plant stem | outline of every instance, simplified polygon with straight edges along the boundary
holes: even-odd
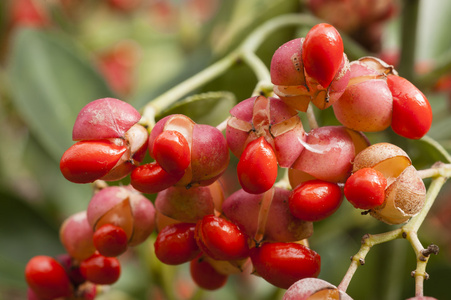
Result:
[[[182,82],[176,86],[154,99],[145,106],[142,114],[144,119],[147,120],[148,124],[152,125],[152,119],[166,108],[173,104],[188,93],[202,86],[225,72],[238,61],[240,56],[238,52],[233,52],[195,75]]]
[[[416,46],[417,28],[418,11],[419,5],[419,0],[405,0],[404,3],[402,23],[401,44],[401,50],[400,65],[398,70],[400,75],[404,77],[410,81],[413,81],[414,77],[415,53]]]
[[[402,229],[397,229],[392,231],[380,234],[373,235],[367,234],[362,239],[362,245],[359,251],[351,259],[351,264],[349,268],[341,282],[338,287],[339,290],[346,292],[350,282],[358,267],[365,264],[365,258],[372,246],[387,242],[392,240],[397,239],[402,237]]]

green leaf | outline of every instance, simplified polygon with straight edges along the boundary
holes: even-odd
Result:
[[[58,161],[66,149],[72,145],[71,136],[73,124],[80,109],[89,102],[99,98],[114,97],[113,93],[108,87],[105,81],[94,69],[90,64],[88,59],[82,55],[81,51],[77,51],[77,46],[64,36],[47,31],[32,29],[24,29],[17,32],[13,40],[12,49],[8,71],[14,103],[22,117],[45,149]]]
[[[206,93],[195,95],[178,102],[167,110],[157,117],[160,119],[171,114],[183,114],[189,117],[197,123],[206,124],[213,126],[217,126],[229,116],[230,116],[229,111],[236,104],[236,100],[234,94],[229,92],[210,92]]]
[[[64,252],[64,249],[59,241],[58,228],[36,210],[35,210],[21,198],[5,190],[0,187],[0,239],[1,243],[0,252],[0,287],[3,285],[9,286],[24,287],[25,283],[23,275],[25,266],[28,260],[35,255],[44,255],[55,256]]]

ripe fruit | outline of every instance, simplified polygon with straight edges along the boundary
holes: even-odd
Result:
[[[263,278],[270,283],[276,286],[287,290],[292,284],[301,279],[309,277],[317,277],[320,272],[321,259],[319,254],[303,245],[295,243],[264,243],[262,246],[251,249],[251,259],[256,272]]]
[[[387,83],[386,76],[394,73],[393,67],[388,65],[379,59],[372,57],[364,57],[350,63],[350,79],[345,91],[333,106],[334,113],[339,122],[345,126],[354,130],[368,132],[374,132],[381,131],[389,127],[392,120],[393,98]]]
[[[83,212],[76,213],[70,216],[64,221],[59,230],[60,240],[65,249],[70,256],[77,260],[83,260],[91,256],[96,251],[93,241],[93,230],[89,223],[87,219],[87,215],[86,211],[81,211]]]
[[[49,299],[53,299],[61,297],[69,297],[72,293],[72,286],[64,267],[53,258],[48,256],[35,256],[29,260],[25,268],[25,277],[29,286],[39,298]]]
[[[343,200],[343,196],[340,188],[337,184],[320,180],[312,180],[302,183],[296,187],[291,194],[289,200],[289,204],[290,212],[296,217],[303,220],[312,222],[324,219],[334,213],[339,207]]]
[[[112,98],[102,98],[89,103],[79,112],[73,128],[72,137],[73,141],[116,138],[123,138],[128,130],[140,120],[141,116],[139,112],[131,105],[123,101]]]
[[[324,23],[314,25],[307,34],[304,42],[302,46],[302,59],[306,73],[315,79],[324,87],[328,87],[334,78],[339,68],[343,58],[343,51],[344,49],[341,37],[337,30],[331,25]]]
[[[92,182],[106,175],[118,162],[127,149],[125,145],[119,145],[109,140],[92,140],[90,141],[80,141],[71,146],[63,155],[60,162],[60,169],[65,178],[71,182],[80,183],[87,183]]]
[[[310,175],[310,179],[319,179],[332,182],[345,182],[349,176],[352,168],[351,162],[354,158],[357,151],[356,144],[356,140],[345,127],[339,126],[325,126],[312,129],[307,136],[305,148],[301,153],[297,160],[292,165],[289,176],[292,187],[295,187],[305,179],[295,177],[300,177],[297,171]],[[364,140],[363,136],[359,136],[357,139]]]
[[[196,224],[192,223],[177,223],[166,226],[159,232],[154,243],[155,253],[158,259],[162,262],[169,265],[178,265],[192,260],[199,255],[200,251],[195,239],[195,230]]]
[[[110,257],[114,257],[119,255],[123,253],[127,250],[127,246],[128,240],[126,232],[120,227],[110,224],[104,224],[95,231],[93,235],[93,242],[95,247],[100,254],[104,256]]]
[[[302,123],[296,111],[279,99],[271,97],[267,98],[263,96],[256,96],[242,101],[235,106],[230,112],[232,116],[227,123],[226,137],[228,146],[231,151],[236,157],[240,158],[247,145],[254,140],[260,137],[264,137],[274,150],[279,166],[284,167],[290,167],[302,151],[303,147],[301,142],[306,138]]]
[[[391,75],[387,77],[387,84],[393,96],[393,119],[391,125],[392,129],[398,134],[404,137],[412,139],[418,139],[424,136],[430,129],[432,122],[432,112],[431,107],[427,99],[422,92],[406,79],[395,75]]]
[[[310,237],[313,232],[313,224],[294,217],[290,212],[289,207],[289,200],[290,191],[279,187],[275,187],[264,229],[264,241],[268,241],[291,242],[301,240]],[[259,217],[262,206],[263,199],[267,194],[250,194],[241,189],[228,197],[223,204],[223,212],[227,218],[236,224],[250,237],[255,237],[260,217]]]
[[[155,205],[158,212],[168,217],[182,222],[195,223],[206,215],[214,213],[214,195],[209,186],[205,187],[194,187],[187,189],[184,187],[173,186],[159,193],[158,194],[155,201]]]
[[[347,199],[355,208],[364,209],[371,209],[380,205],[384,202],[385,196],[385,189],[387,185],[387,181],[382,173],[372,168],[363,168],[352,174],[347,180],[344,188],[344,192]]]
[[[168,130],[162,132],[154,141],[152,150],[153,156],[158,163],[166,172],[171,173],[180,173],[184,171],[189,165],[191,160],[190,156],[191,156],[189,144],[185,138],[180,132],[173,130]]]
[[[238,260],[246,258],[249,255],[248,236],[242,232],[238,226],[231,222],[213,215],[207,215],[202,220],[197,223],[196,227],[195,236],[197,243],[202,251],[215,260]]]
[[[89,203],[87,210],[87,215],[88,221],[92,229],[96,232],[102,225],[109,224],[122,228],[126,233],[128,242],[128,246],[135,246],[143,242],[153,231],[155,227],[155,209],[152,203],[144,196],[129,186],[112,186],[102,189],[94,194]]]
[[[80,263],[80,271],[83,276],[89,281],[96,284],[100,284],[107,285],[115,283],[119,279],[121,271],[120,263],[118,259],[114,257],[106,257],[97,253],[93,255]]]
[[[208,262],[201,257],[195,259],[190,262],[190,273],[193,280],[197,285],[203,289],[210,290],[215,290],[221,288],[227,282],[228,276],[220,273],[213,268]]]
[[[363,150],[355,157],[353,165],[353,173],[363,168],[372,168],[382,173],[387,180],[387,187],[385,191],[385,199],[383,204],[370,210],[370,215],[388,224],[400,224],[407,221],[421,210],[424,205],[426,190],[423,180],[419,177],[418,173],[406,152],[400,148],[390,143],[377,143]]]
[[[177,183],[184,175],[184,172],[178,173],[169,173],[164,170],[156,161],[151,163],[142,165],[137,167],[132,171],[131,176],[131,185],[137,190],[143,193],[149,193],[147,194],[157,193],[166,189]]]
[[[278,169],[276,156],[270,144],[262,136],[248,144],[239,161],[237,167],[238,178],[243,190],[249,193],[256,194],[263,193],[271,188],[275,183],[277,176],[277,171]]]

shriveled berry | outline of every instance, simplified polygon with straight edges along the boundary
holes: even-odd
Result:
[[[101,226],[94,232],[93,237],[94,246],[101,255],[109,257],[114,257],[119,255],[123,253],[127,250],[127,246],[128,238],[126,232],[120,227],[110,224],[105,224]]]
[[[307,34],[304,42],[302,46],[302,58],[305,70],[309,75],[315,79],[324,87],[328,87],[334,78],[343,59],[343,51],[344,49],[341,37],[337,30],[331,25],[324,23],[314,25]]]
[[[60,162],[60,169],[65,178],[70,181],[76,183],[90,183],[106,175],[117,163],[127,149],[125,145],[118,145],[108,140],[93,140],[89,141],[80,141],[71,146],[63,155]]]
[[[254,194],[260,194],[270,189],[276,181],[278,168],[276,155],[270,144],[262,136],[247,145],[242,155],[241,156],[237,166],[238,179],[242,187],[246,192]]]
[[[220,273],[213,268],[210,263],[201,258],[196,258],[190,262],[190,273],[193,280],[200,288],[208,290],[216,290],[220,288],[226,284],[228,276]]]
[[[190,147],[186,139],[180,132],[173,130],[168,130],[162,132],[154,141],[152,150],[153,156],[158,163],[166,172],[171,173],[179,173],[185,170],[189,166],[191,159]]]
[[[384,202],[385,196],[385,189],[387,185],[387,181],[382,173],[372,168],[362,168],[350,176],[346,182],[344,189],[344,193],[349,202],[355,207],[361,209],[371,209],[380,205]]]
[[[115,283],[119,279],[121,271],[120,263],[118,259],[114,257],[106,257],[100,254],[96,253],[89,258],[85,260],[80,263],[80,270],[82,275],[89,281],[96,284],[102,284],[107,285]]]
[[[296,243],[264,243],[262,246],[251,249],[251,259],[257,274],[273,285],[287,290],[292,284],[301,279],[309,277],[317,277],[320,272],[321,259],[319,254],[303,245]]]
[[[28,284],[37,297],[47,299],[53,299],[61,297],[70,297],[73,289],[68,276],[64,267],[53,258],[48,256],[35,256],[29,260],[25,268],[25,277]]]
[[[194,234],[196,223],[176,223],[164,227],[158,234],[154,244],[156,257],[162,262],[169,265],[178,265],[192,260],[199,255],[200,251],[195,239]]]
[[[432,110],[428,100],[422,92],[409,81],[402,77],[394,75],[389,75],[387,78],[387,83],[393,97],[393,116],[391,126],[394,132],[404,137],[412,139],[418,139],[424,136],[430,129],[432,122]]]
[[[248,237],[236,224],[222,218],[211,215],[207,215],[200,221],[196,225],[195,237],[200,249],[214,259],[219,260],[237,260],[246,258],[249,254]]]
[[[297,218],[307,221],[318,221],[324,219],[334,213],[339,207],[343,200],[343,196],[340,187],[335,183],[319,180],[312,180],[302,183],[296,187],[291,194],[289,200],[289,204],[290,212]]]

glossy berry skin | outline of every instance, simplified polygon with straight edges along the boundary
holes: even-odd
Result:
[[[227,282],[228,276],[220,273],[213,268],[210,263],[209,263],[202,258],[196,258],[190,262],[190,273],[193,280],[200,288],[207,290],[216,290],[224,286]]]
[[[262,136],[247,145],[239,160],[237,167],[238,179],[244,191],[253,194],[260,194],[270,189],[275,183],[277,176],[277,170],[278,168],[276,155],[270,144]]]
[[[337,30],[331,25],[324,23],[315,25],[307,34],[302,47],[302,58],[305,70],[309,75],[315,79],[324,87],[328,87],[334,78],[342,61],[344,48],[341,37]]]
[[[184,136],[180,132],[173,130],[169,130],[161,132],[154,141],[152,150],[153,156],[158,163],[166,172],[171,173],[179,173],[185,170],[190,165],[191,157],[190,148],[188,143]]]
[[[169,265],[179,265],[191,261],[201,253],[195,239],[195,233],[194,235],[196,224],[194,223],[176,223],[164,227],[158,234],[154,244],[155,252],[158,259],[162,262]]]
[[[312,222],[321,220],[326,218],[335,212],[339,207],[343,199],[343,195],[339,186],[335,183],[319,180],[311,180],[300,184],[294,189],[289,198],[289,208],[291,213],[296,217],[302,220]]]
[[[96,253],[80,263],[80,271],[83,276],[89,281],[95,284],[109,285],[114,283],[118,280],[120,276],[121,270],[120,264],[118,259],[114,257],[106,257],[100,254]]]
[[[169,173],[164,170],[156,161],[151,163],[145,164],[137,167],[132,171],[131,176],[131,185],[137,190],[143,193],[149,193],[147,194],[157,193],[166,189],[174,185],[183,177],[184,173]]]
[[[40,298],[38,299],[53,299],[61,297],[68,297],[72,295],[73,289],[68,276],[63,266],[54,258],[47,256],[35,256],[28,262],[25,268],[25,277],[29,287],[33,290],[34,294]]]
[[[309,277],[316,277],[320,274],[321,259],[319,254],[303,245],[295,243],[283,243],[278,242],[274,243],[266,243],[259,247],[251,249],[251,259],[256,272],[263,278],[270,283],[280,288],[287,289],[295,282],[301,279]]]
[[[92,140],[90,141],[80,141],[71,146],[63,155],[60,162],[60,169],[65,178],[70,181],[76,183],[90,183],[106,175],[117,163],[122,156],[127,150],[126,146],[116,144],[108,140]]]
[[[344,193],[348,201],[355,207],[361,209],[371,209],[383,204],[385,197],[385,189],[387,185],[387,181],[382,173],[372,168],[362,168],[351,175],[346,182],[344,189]]]
[[[240,229],[237,225],[229,221],[213,215],[207,215],[200,221],[196,225],[195,237],[200,249],[212,258],[216,260],[236,260],[243,259],[249,256],[248,236],[243,232]]]
[[[430,129],[432,122],[432,110],[429,102],[422,92],[409,81],[402,77],[394,75],[389,75],[387,78],[387,83],[393,97],[393,114],[391,126],[394,132],[404,137],[412,139],[418,139],[424,136]]]
[[[94,232],[93,237],[94,246],[101,255],[109,257],[114,257],[124,253],[127,249],[128,238],[126,232],[120,227],[110,224],[105,224],[101,226]]]

